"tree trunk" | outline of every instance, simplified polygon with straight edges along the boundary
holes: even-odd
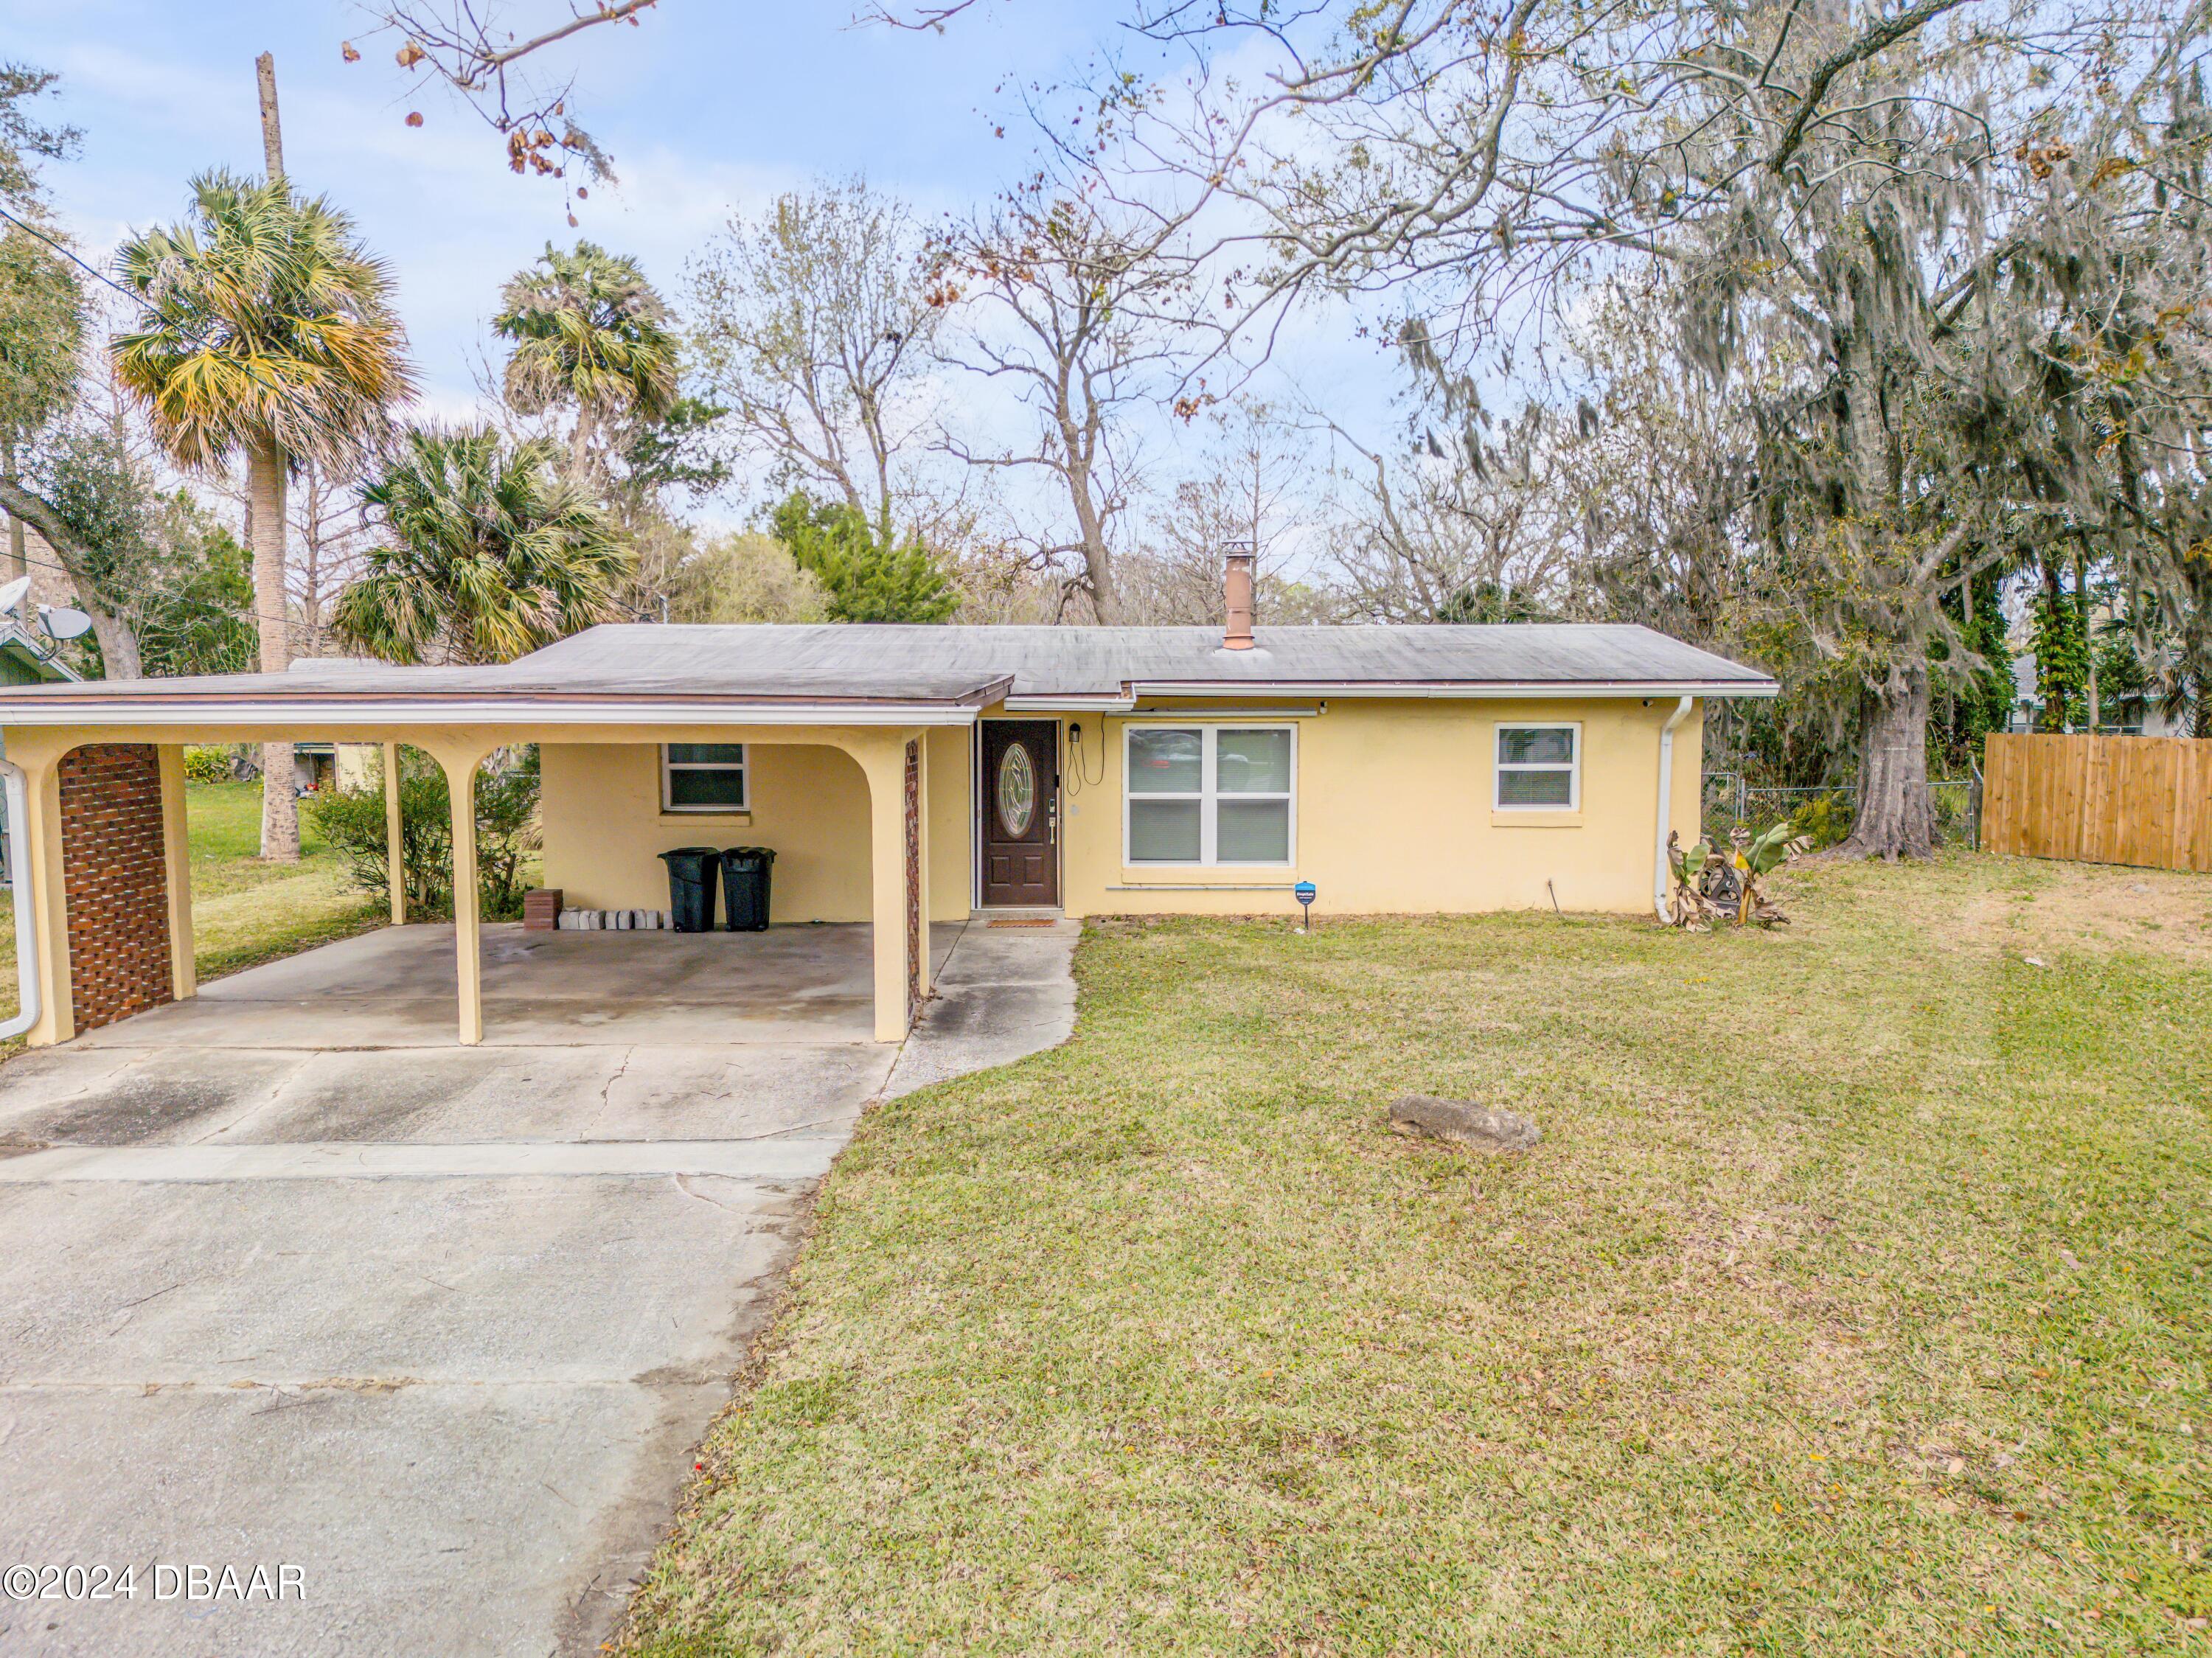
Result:
[[[2046,732],[2063,732],[2067,726],[2067,702],[2070,700],[2055,665],[2044,659],[2048,653],[2039,647],[2037,666],[2037,687],[2041,703],[2037,730]],[[2041,561],[2042,603],[2046,618],[2046,629],[2054,633],[2064,615],[2063,591],[2057,565],[2047,556]]]
[[[9,580],[21,578],[28,573],[26,526],[20,517],[11,512],[8,515],[8,549],[6,557],[6,575]],[[17,483],[15,445],[10,440],[0,451],[0,475],[10,487]]]
[[[1933,814],[1926,770],[1926,736],[1930,705],[1929,677],[1923,661],[1894,667],[1887,683],[1863,696],[1857,813],[1851,835],[1836,850],[1844,857],[1925,858],[1933,854],[1934,842]]]
[[[112,679],[143,677],[142,658],[134,626],[124,616],[103,607],[97,589],[88,573],[93,561],[89,550],[75,539],[63,519],[44,498],[25,489],[11,477],[0,472],[0,509],[5,509],[13,523],[36,530],[75,591],[78,605],[93,619],[94,635],[101,647],[105,675]]]
[[[568,473],[574,480],[597,494],[601,492],[601,482],[598,475],[594,449],[597,439],[597,420],[588,406],[580,404],[568,445]]]
[[[1088,465],[1079,461],[1070,465],[1066,473],[1085,560],[1086,584],[1092,598],[1095,620],[1101,625],[1112,625],[1118,618],[1118,602],[1114,584],[1111,552],[1105,544],[1103,522],[1095,501]]]
[[[286,572],[285,465],[283,455],[270,443],[250,449],[247,459],[250,519],[260,668],[265,673],[284,673],[291,661]],[[261,856],[266,860],[289,863],[299,861],[301,849],[292,744],[280,742],[264,744]]]
[[[2075,556],[2075,597],[2085,657],[2087,730],[2094,735],[2100,725],[2100,690],[2091,623],[2091,599],[2085,554],[2077,540]]]
[[[123,618],[106,612],[89,604],[84,604],[85,613],[91,618],[93,634],[100,648],[104,677],[113,680],[137,679],[144,677],[139,642],[134,629]]]

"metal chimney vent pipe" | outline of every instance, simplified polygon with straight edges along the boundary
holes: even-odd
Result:
[[[1233,542],[1227,544],[1224,580],[1226,621],[1223,647],[1231,650],[1248,650],[1254,647],[1254,604],[1255,555],[1250,542]]]

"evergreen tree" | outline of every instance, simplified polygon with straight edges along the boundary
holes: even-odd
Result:
[[[815,577],[824,591],[830,620],[860,623],[942,623],[959,606],[959,594],[937,559],[917,537],[901,544],[878,542],[862,512],[846,503],[817,502],[804,491],[795,491],[774,512],[773,529],[800,568]]]
[[[1968,580],[1971,598],[1954,586],[1943,595],[1942,608],[1953,623],[1962,656],[1979,658],[1978,665],[1967,667],[1947,694],[1935,733],[1953,775],[1981,758],[1988,732],[2007,729],[2016,694],[2011,667],[2012,649],[2002,599],[2002,577],[1993,570]],[[1947,641],[1931,641],[1931,660],[1948,660],[1950,652]]]
[[[2042,705],[2038,729],[2055,732],[2087,726],[2090,654],[2081,604],[2063,590],[2057,564],[2046,559],[2042,569],[2042,583],[2032,610],[2039,698]]]

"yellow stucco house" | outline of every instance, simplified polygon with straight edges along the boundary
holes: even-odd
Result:
[[[180,757],[186,744],[286,739],[416,745],[447,770],[457,824],[472,822],[476,768],[495,747],[540,745],[545,882],[580,909],[659,908],[668,902],[663,851],[690,844],[773,847],[775,920],[871,923],[876,1038],[901,1037],[928,987],[927,924],[978,914],[1297,913],[1294,888],[1311,883],[1314,914],[1473,911],[1557,903],[1563,910],[1633,912],[1663,903],[1667,833],[1696,834],[1704,709],[1713,698],[1772,695],[1767,676],[1640,627],[1571,624],[1251,629],[1243,571],[1231,569],[1229,629],[872,626],[600,626],[501,667],[306,666],[289,674],[0,688],[0,727],[24,938],[25,1028],[36,1044],[194,991]],[[472,837],[460,834],[458,1039],[482,1035]]]

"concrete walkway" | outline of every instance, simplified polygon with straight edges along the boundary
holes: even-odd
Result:
[[[809,1194],[870,1100],[1051,1046],[1073,1027],[1072,925],[1031,931],[953,927],[939,938],[939,993],[902,1049],[850,1040],[840,1027],[802,1041],[779,1000],[714,998],[678,1016],[648,1005],[668,980],[634,975],[591,1039],[468,1049],[439,1045],[405,1009],[378,1025],[376,958],[404,970],[430,928],[335,946],[224,981],[200,1000],[0,1068],[0,1563],[137,1570],[137,1598],[0,1600],[0,1651],[47,1654],[586,1654],[612,1627],[797,1247]],[[294,1584],[283,1600],[157,1598],[157,1564]],[[514,1019],[550,1022],[564,999],[536,993],[526,957],[507,979]],[[761,1040],[699,1042],[698,1017]],[[708,968],[740,977],[763,963],[728,955]]]

